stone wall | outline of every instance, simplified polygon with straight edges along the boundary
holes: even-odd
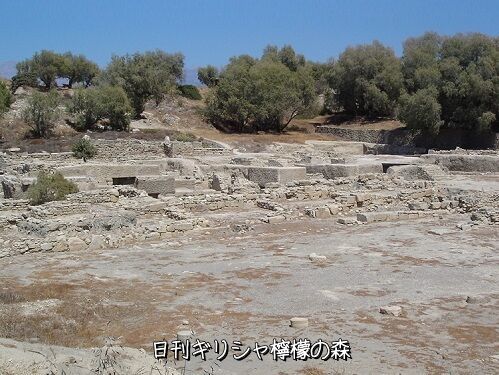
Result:
[[[152,158],[165,157],[161,141],[149,141],[134,139],[123,139],[113,140],[95,139],[93,141],[97,149],[96,159],[129,159],[133,154],[133,158],[148,159]]]
[[[429,154],[421,156],[427,161],[438,165],[447,168],[452,171],[471,172],[499,172],[499,156],[495,155],[472,155],[450,154]]]
[[[172,156],[196,156],[219,155],[228,155],[232,154],[232,150],[226,148],[220,147],[217,143],[213,142],[199,141],[187,142],[171,141],[171,150]]]
[[[487,132],[479,134],[462,129],[442,129],[437,136],[429,135],[415,134],[406,129],[402,128],[390,130],[356,129],[342,128],[337,126],[327,125],[316,126],[315,131],[322,134],[327,134],[349,141],[395,145],[398,146],[410,146],[426,148],[449,149],[460,147],[475,149],[484,148],[497,148],[498,142],[496,132]]]

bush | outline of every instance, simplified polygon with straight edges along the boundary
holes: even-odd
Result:
[[[72,150],[74,158],[75,157],[81,159],[85,162],[96,155],[97,151],[94,145],[89,138],[85,137],[84,137],[73,144]]]
[[[38,137],[47,137],[49,134],[59,116],[59,109],[58,111],[59,99],[58,95],[55,91],[51,91],[46,94],[35,92],[28,100],[27,106],[23,111],[22,116],[25,122],[31,127],[33,136]]]
[[[122,88],[117,86],[98,86],[98,87],[86,89],[80,89],[76,91],[69,105],[69,112],[75,116],[75,125],[78,130],[85,130],[91,128],[100,120],[106,119],[114,130],[128,130],[129,126],[132,109],[128,97]]]
[[[38,81],[35,73],[19,73],[12,77],[11,82],[11,92],[14,93],[18,88],[23,86],[32,87],[37,87],[38,85]]]
[[[200,100],[203,98],[202,97],[197,87],[193,85],[180,85],[179,87],[180,95],[188,99],[195,100]]]
[[[195,135],[191,133],[187,133],[177,132],[172,137],[173,140],[181,142],[193,142],[197,140],[198,139]]]
[[[41,171],[38,175],[37,180],[28,190],[28,196],[32,205],[37,205],[52,201],[64,200],[68,194],[70,194],[78,192],[78,188],[73,182],[66,180],[61,173],[48,173]]]
[[[12,102],[12,98],[11,94],[6,85],[3,81],[0,81],[0,115],[7,110],[10,106]]]

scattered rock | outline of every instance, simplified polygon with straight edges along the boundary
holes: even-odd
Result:
[[[315,253],[311,253],[310,255],[309,253],[309,259],[314,262],[323,262],[327,261],[327,257],[322,255],[319,255]]]
[[[290,326],[294,328],[304,328],[308,327],[309,321],[308,323],[308,318],[298,317],[294,317],[290,319]]]
[[[388,315],[392,315],[396,317],[400,316],[402,312],[402,307],[397,305],[393,305],[391,306],[387,306],[381,307],[379,308],[379,312],[382,314]]]

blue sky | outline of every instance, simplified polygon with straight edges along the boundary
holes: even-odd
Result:
[[[195,68],[209,63],[220,66],[226,63],[229,57],[245,53],[258,56],[267,44],[290,44],[309,59],[319,61],[338,56],[348,45],[367,43],[377,39],[393,48],[400,55],[403,40],[430,30],[445,34],[476,31],[499,36],[499,0],[311,0],[307,1],[289,0],[176,0],[0,0],[1,29],[0,46],[0,69],[14,62],[31,56],[33,52],[42,49],[50,49],[60,52],[69,50],[84,54],[103,67],[113,55],[159,48],[169,52],[183,51],[187,68]]]

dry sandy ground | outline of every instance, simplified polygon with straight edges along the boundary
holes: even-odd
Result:
[[[102,346],[103,337],[121,336],[123,345],[151,350],[153,340],[172,340],[180,329],[192,329],[198,338],[212,342],[216,339],[239,340],[245,345],[271,343],[273,338],[346,339],[351,343],[353,360],[346,362],[313,360],[276,362],[269,357],[259,362],[254,354],[244,361],[235,361],[230,357],[221,362],[213,360],[187,362],[187,373],[242,374],[290,374],[415,373],[491,374],[499,372],[498,313],[499,302],[498,231],[491,226],[475,227],[468,231],[457,230],[454,225],[466,217],[457,215],[421,221],[371,224],[358,227],[344,227],[331,220],[305,220],[272,225],[261,224],[244,233],[233,232],[230,228],[205,230],[186,236],[177,236],[168,241],[137,247],[82,253],[33,254],[0,260],[0,292],[4,301],[0,305],[0,336],[20,340],[78,347]],[[402,316],[380,315],[378,307],[391,304],[402,306]],[[309,317],[309,328],[297,329],[289,327],[289,319],[294,316]],[[223,213],[217,218],[228,225],[243,220],[240,214]],[[313,252],[327,256],[327,262],[313,263],[307,256]],[[436,227],[449,230],[440,236],[427,233]]]

